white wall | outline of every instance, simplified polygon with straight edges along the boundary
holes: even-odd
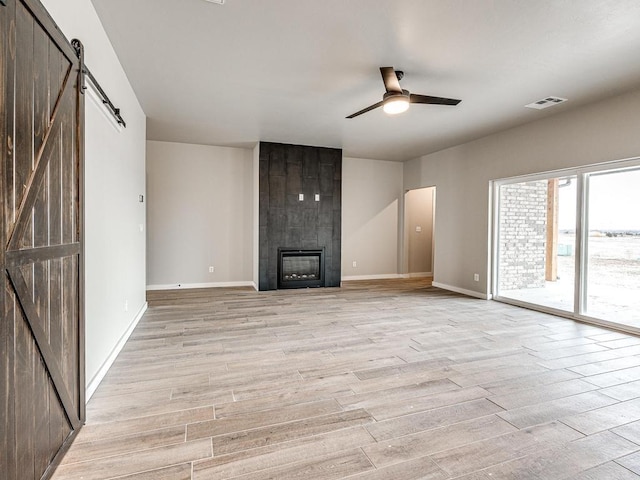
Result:
[[[403,163],[395,162],[344,157],[343,161],[342,184],[342,279],[395,277],[400,273],[399,266],[401,221],[403,208]],[[351,265],[354,261],[358,262],[356,269]]]
[[[118,131],[103,107],[91,100],[89,91],[85,96],[86,110],[85,133],[85,230],[86,328],[86,377],[89,397],[110,365],[127,335],[145,310],[145,205],[138,202],[138,196],[145,193],[145,116],[90,1],[84,0],[42,0],[43,4],[68,39],[77,38],[84,44],[86,63],[116,106],[120,108],[128,127]]]
[[[258,213],[258,148],[248,149],[147,141],[148,232],[147,255],[147,269],[148,289],[240,285],[255,285],[257,278]],[[399,275],[399,231],[402,212],[402,163],[344,157],[343,161],[342,218],[342,279],[392,277]],[[208,273],[208,266],[215,266],[215,273]],[[352,267],[352,260],[357,262],[357,268]]]
[[[520,175],[623,159],[640,156],[640,90],[531,123],[404,163],[404,180],[406,189],[435,185],[437,190],[435,240],[434,280],[436,284],[486,295],[489,291],[489,265],[490,255],[489,242],[490,180]],[[473,282],[473,273],[480,273],[480,282]]]
[[[148,215],[147,274],[149,288],[167,288],[242,285],[252,285],[254,277],[254,224],[255,219],[254,192],[254,152],[249,149],[148,141],[147,146]],[[215,272],[209,273],[209,266],[214,266]]]

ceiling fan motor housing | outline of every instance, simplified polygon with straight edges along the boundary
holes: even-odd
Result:
[[[406,98],[408,102],[410,96],[410,92],[407,90],[403,89],[402,92],[397,92],[391,91],[384,93],[383,98],[383,102],[387,102],[389,98]]]

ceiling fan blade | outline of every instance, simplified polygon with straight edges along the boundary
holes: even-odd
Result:
[[[450,105],[454,106],[459,104],[462,100],[447,98],[430,96],[415,94],[410,94],[410,103],[426,104]]]
[[[380,67],[380,71],[382,76],[386,91],[387,92],[402,92],[396,73],[393,67]]]
[[[345,118],[350,119],[368,112],[383,105],[383,102],[381,101],[357,112],[350,115]]]

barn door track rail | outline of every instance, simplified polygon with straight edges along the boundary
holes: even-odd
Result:
[[[88,68],[84,62],[84,48],[80,40],[74,38],[71,43],[80,61],[82,71],[81,80],[80,78],[81,92],[84,93],[87,88],[85,78],[88,78],[99,94],[103,103],[116,120],[118,124],[126,128],[126,124],[120,112],[120,109],[113,104],[97,80]]]

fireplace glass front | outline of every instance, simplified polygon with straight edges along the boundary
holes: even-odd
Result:
[[[279,251],[279,263],[278,288],[293,288],[324,287],[324,249],[303,250],[297,249],[285,249],[281,248]]]

